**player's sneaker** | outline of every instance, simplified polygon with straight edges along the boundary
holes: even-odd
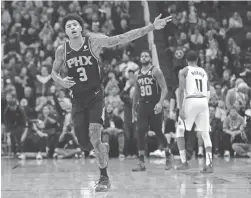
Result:
[[[172,155],[170,154],[168,155],[166,155],[166,161],[165,170],[170,170],[172,167]]]
[[[94,150],[94,149],[90,151],[89,156],[91,158],[96,158],[96,154]]]
[[[53,159],[58,159],[58,154],[56,153],[53,154]]]
[[[43,158],[41,152],[38,152],[37,156],[36,157],[37,160],[42,160]]]
[[[139,162],[136,167],[132,169],[133,172],[137,172],[146,171],[146,168],[143,162]]]
[[[23,153],[21,153],[18,157],[19,160],[25,160],[26,158],[25,154]]]
[[[180,163],[177,167],[176,165],[176,170],[186,170],[190,168],[190,166],[188,162],[187,161],[183,163]]]
[[[96,184],[95,187],[95,191],[98,192],[105,192],[109,190],[107,189],[109,189],[111,185],[110,182],[109,177],[103,176],[101,175],[99,180]]]
[[[125,159],[125,155],[121,153],[120,155],[119,153],[119,158],[120,160],[124,160]]]
[[[208,164],[210,165],[205,165],[201,171],[199,172],[204,173],[213,173],[213,168],[212,164]]]
[[[224,157],[230,157],[230,151],[226,150],[224,152]]]
[[[203,158],[205,156],[203,154],[199,153],[198,156],[198,158]]]

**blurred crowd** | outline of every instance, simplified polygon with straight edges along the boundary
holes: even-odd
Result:
[[[70,1],[66,2],[46,1],[12,1],[2,3],[1,42],[2,52],[1,92],[2,112],[2,154],[6,153],[5,145],[11,145],[11,151],[20,158],[25,158],[24,152],[36,152],[36,157],[41,159],[44,152],[47,157],[81,157],[82,153],[70,120],[71,114],[71,103],[68,92],[53,81],[50,74],[53,63],[55,50],[60,45],[68,39],[60,26],[60,19],[68,13],[74,12],[79,14],[84,20],[84,36],[92,33],[103,34],[110,36],[124,33],[130,29],[129,1]],[[250,101],[251,93],[250,87],[251,65],[251,13],[250,2],[241,3],[235,2],[210,2],[165,2],[165,13],[173,15],[173,35],[168,36],[166,53],[172,61],[172,66],[176,74],[182,68],[186,65],[185,60],[186,52],[190,49],[196,50],[199,55],[199,65],[208,71],[211,84],[210,115],[211,123],[211,132],[215,155],[228,155],[251,156],[251,105]],[[135,72],[139,69],[138,58],[131,55],[135,47],[132,43],[102,50],[100,63],[105,89],[105,104],[103,141],[110,142],[112,147],[110,155],[114,156],[134,158],[137,154],[135,127],[132,121],[132,97],[134,89]],[[176,101],[175,88],[172,98],[165,101],[163,130],[170,145],[175,145],[175,116],[177,107],[170,104]],[[148,131],[146,138],[146,145],[147,155],[163,156],[153,131]],[[203,143],[198,133],[196,149],[199,156],[203,156]],[[228,10],[227,14],[223,14],[222,10]],[[172,153],[178,152],[176,147]],[[90,155],[95,156],[93,150]]]

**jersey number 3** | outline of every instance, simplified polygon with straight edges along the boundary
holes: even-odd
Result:
[[[150,85],[145,85],[147,86],[143,86],[139,87],[141,88],[141,96],[148,96],[152,95],[152,90]]]
[[[197,88],[200,92],[204,91],[202,89],[202,80],[200,79],[195,79]]]
[[[84,67],[80,67],[77,69],[77,73],[78,71],[80,78],[79,76],[79,80],[83,82],[88,80],[88,79],[85,68]]]

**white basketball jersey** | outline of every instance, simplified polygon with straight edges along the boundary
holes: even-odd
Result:
[[[207,91],[208,77],[204,69],[200,67],[196,67],[188,66],[187,65],[188,71],[186,78],[186,88],[185,93],[186,97],[191,96],[202,96],[207,97]]]

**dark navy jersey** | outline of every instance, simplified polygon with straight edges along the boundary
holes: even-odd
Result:
[[[154,67],[153,65],[145,74],[140,70],[137,76],[137,81],[139,85],[139,91],[140,93],[139,102],[148,102],[155,103],[159,102],[161,93],[161,90],[156,79],[154,78],[152,74]]]
[[[88,92],[89,91],[95,91],[100,88],[101,84],[100,68],[99,67],[98,62],[98,58],[94,56],[94,55],[91,49],[90,42],[90,38],[85,36],[85,40],[83,44],[80,49],[76,51],[76,50],[72,49],[69,42],[65,42],[65,63],[67,67],[68,71],[68,75],[69,77],[73,77],[73,81],[77,83],[70,89],[73,91],[73,96],[78,96]]]

